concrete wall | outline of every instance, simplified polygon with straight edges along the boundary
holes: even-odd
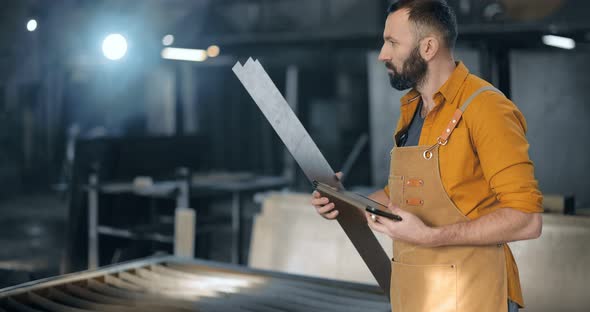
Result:
[[[530,154],[536,168],[536,175],[543,193],[566,194],[574,193],[578,208],[590,208],[590,180],[587,175],[590,174],[590,106],[588,102],[590,95],[590,78],[587,74],[590,70],[590,54],[578,51],[517,51],[510,54],[512,99],[522,111],[528,123],[528,131],[527,136],[531,145]]]

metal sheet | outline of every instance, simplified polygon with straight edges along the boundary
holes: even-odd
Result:
[[[264,115],[271,124],[310,181],[318,181],[338,188],[342,188],[342,186],[335,177],[334,171],[313,141],[286,101],[262,67],[258,62],[249,59],[243,67],[238,63],[232,69],[261,110]]]
[[[316,181],[329,185],[338,189],[345,189],[335,177],[335,173],[310,136],[259,62],[250,59],[242,66],[239,62],[235,64],[232,70],[241,82],[295,159],[307,177],[311,182]],[[389,296],[391,265],[389,258],[368,226],[363,212],[352,206],[338,206],[340,214],[337,220],[386,295]]]
[[[379,293],[379,288],[360,284],[342,283],[327,280],[290,275],[233,266],[220,265],[210,262],[196,261],[167,257],[163,257],[155,260],[145,261],[135,261],[131,264],[124,264],[93,272],[91,271],[24,284],[0,291],[0,310],[34,311],[38,308],[49,311],[67,311],[71,312],[98,311],[130,312],[135,311],[256,311],[264,312],[287,311],[341,311],[345,312],[366,311],[385,311],[389,309],[389,303]],[[199,295],[201,291],[215,293],[215,296]]]

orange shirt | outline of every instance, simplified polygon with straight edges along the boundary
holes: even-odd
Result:
[[[439,162],[442,183],[451,200],[468,218],[473,219],[502,208],[510,208],[529,213],[542,212],[542,196],[538,188],[538,184],[534,177],[534,167],[528,155],[529,144],[525,136],[527,126],[523,115],[511,101],[502,95],[494,92],[484,92],[475,98],[464,113],[462,118],[448,140],[448,145],[440,147]],[[491,84],[469,73],[468,69],[460,62],[450,77],[434,96],[435,106],[425,119],[418,145],[433,145],[446,127],[455,111],[478,89]],[[508,297],[519,305],[524,306],[517,267],[510,249],[505,245],[508,279]],[[412,90],[401,98],[401,114],[396,131],[396,135],[409,126],[419,103],[419,92]],[[384,190],[389,197],[387,186]]]

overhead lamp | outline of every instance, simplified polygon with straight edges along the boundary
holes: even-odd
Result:
[[[37,21],[34,19],[30,19],[27,24],[27,30],[30,32],[32,32],[36,30],[38,25]]]
[[[174,42],[174,36],[170,34],[164,36],[162,40],[162,44],[165,46],[169,46],[173,44]]]
[[[206,51],[207,51],[207,56],[210,57],[216,57],[220,54],[220,50],[219,46],[215,45],[212,45],[208,47]]]
[[[574,49],[576,45],[576,42],[572,39],[567,37],[552,35],[546,35],[542,37],[542,42],[546,45],[564,49]]]
[[[179,60],[186,61],[201,62],[207,60],[207,51],[200,49],[189,49],[181,48],[165,47],[161,52],[162,58],[172,60]]]
[[[127,50],[127,41],[125,37],[120,34],[110,34],[103,40],[102,49],[104,55],[107,59],[114,60],[118,60],[122,58],[126,54]]]

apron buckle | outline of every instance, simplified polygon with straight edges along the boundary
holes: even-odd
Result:
[[[437,139],[437,143],[436,143],[423,152],[423,156],[426,160],[430,160],[431,159],[433,155],[432,150],[438,146],[444,146],[448,143],[448,139],[443,139],[440,135]]]

